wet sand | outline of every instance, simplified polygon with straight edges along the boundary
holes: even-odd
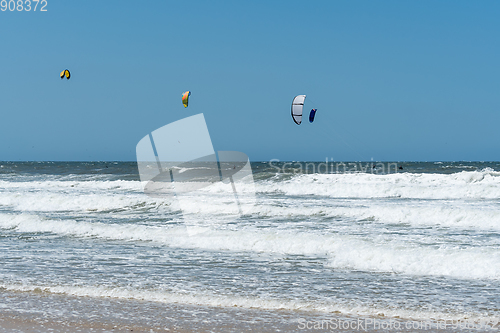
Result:
[[[267,311],[250,309],[213,307],[158,303],[158,302],[103,298],[77,297],[59,294],[3,291],[0,295],[0,327],[2,332],[136,332],[292,332],[297,330],[298,324],[297,319],[305,317],[300,313],[285,311]],[[308,315],[310,319],[320,317]]]
[[[44,332],[177,332],[303,332],[385,332],[389,331],[400,332],[458,332],[452,328],[444,329],[431,328],[423,329],[406,329],[403,324],[399,329],[375,328],[365,324],[375,318],[362,318],[348,317],[337,314],[322,314],[298,311],[270,311],[254,309],[230,308],[169,304],[146,301],[128,300],[109,298],[76,297],[58,294],[2,291],[0,295],[0,332],[27,332],[31,333]],[[350,323],[350,327],[334,327],[335,323]],[[490,330],[460,330],[458,331],[491,332],[499,329]],[[388,318],[375,319],[388,323]]]

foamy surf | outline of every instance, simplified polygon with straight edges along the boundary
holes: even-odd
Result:
[[[376,240],[368,240],[365,236],[359,237],[342,235],[337,233],[327,234],[319,230],[304,231],[268,230],[248,227],[238,230],[199,225],[177,226],[149,226],[133,224],[111,224],[95,222],[52,220],[32,215],[12,215],[0,214],[0,228],[22,233],[36,234],[47,233],[61,236],[86,238],[87,237],[109,240],[152,242],[158,245],[179,248],[215,251],[248,252],[285,255],[324,256],[330,258],[325,264],[333,268],[337,268],[416,275],[448,276],[467,279],[500,279],[500,252],[498,247],[483,249],[472,246],[463,246],[451,244],[418,244],[407,239],[400,241],[383,238]]]
[[[113,289],[100,287],[47,286],[25,285],[8,285],[2,284],[0,289],[11,291],[62,294],[83,297],[107,297],[121,299],[129,299],[167,303],[175,303],[206,306],[231,308],[236,307],[263,310],[280,310],[314,312],[329,314],[374,317],[381,317],[420,320],[456,320],[493,321],[498,319],[494,316],[476,316],[468,314],[461,314],[430,311],[402,310],[343,304],[324,304],[312,302],[304,302],[297,300],[282,300],[247,297],[224,296],[213,294],[202,294],[174,293],[164,292],[160,290],[146,291],[117,288]]]
[[[307,195],[324,196],[334,198],[387,198],[430,199],[497,199],[500,195],[500,173],[489,169],[485,169],[481,171],[464,171],[454,174],[421,174],[401,173],[380,175],[367,173],[330,174],[304,174],[294,175],[291,179],[281,182],[269,180],[260,184],[259,191],[269,193],[281,193],[287,195]]]
[[[377,174],[370,172],[331,174],[280,172],[264,163],[254,165],[256,204],[251,211],[236,216],[222,205],[212,205],[224,193],[226,184],[217,184],[186,195],[181,206],[174,198],[148,197],[143,191],[146,184],[139,182],[135,164],[114,164],[115,171],[93,164],[35,164],[10,164],[0,170],[0,285],[8,291],[70,295],[80,297],[107,297],[157,302],[267,310],[306,311],[313,313],[428,319],[494,318],[500,309],[497,295],[500,290],[500,210],[498,199],[500,192],[499,164],[443,164],[427,163],[405,164],[404,173]]]

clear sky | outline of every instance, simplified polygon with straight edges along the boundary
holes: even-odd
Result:
[[[0,11],[0,160],[73,161],[135,161],[135,144],[148,133],[168,123],[202,112],[205,116],[215,150],[234,150],[246,153],[252,161],[285,160],[337,160],[417,161],[500,160],[500,1],[136,1],[77,1],[47,0],[46,12]],[[311,124],[305,119],[299,127],[291,120],[290,107],[293,96],[307,94],[305,109],[318,108],[315,122]],[[188,89],[192,91],[189,108],[182,107],[181,94]],[[59,73],[67,67],[73,75],[69,81],[59,79]]]

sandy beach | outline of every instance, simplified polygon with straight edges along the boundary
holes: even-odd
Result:
[[[50,294],[42,292],[38,293],[14,292],[2,292],[2,296],[0,316],[0,326],[3,332],[137,332],[290,332],[297,331],[297,320],[304,317],[311,321],[321,317],[305,313],[295,313],[288,311],[269,311],[235,308],[226,308],[157,303],[148,301],[126,300],[107,298],[92,298]]]
[[[157,302],[103,298],[78,297],[45,293],[9,292],[3,291],[0,303],[0,328],[2,332],[24,332],[28,333],[45,332],[177,332],[341,332],[465,332],[469,331],[480,332],[491,332],[499,329],[490,326],[482,328],[453,328],[450,323],[445,329],[434,326],[416,327],[418,321],[386,318],[348,317],[337,314],[322,314],[298,311],[267,311],[252,309],[213,307],[158,303]]]

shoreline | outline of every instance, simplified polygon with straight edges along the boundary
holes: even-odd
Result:
[[[345,316],[337,313],[328,314],[299,311],[215,307],[181,304],[175,304],[112,298],[86,297],[44,293],[0,291],[0,331],[5,332],[27,332],[31,333],[44,332],[174,332],[182,333],[189,332],[370,332],[385,332],[389,331],[400,332],[455,332],[460,331],[489,332],[499,329],[454,329],[450,326],[445,328],[433,327],[404,327],[405,320],[399,319]],[[379,323],[379,329],[373,326],[374,321]],[[387,326],[392,322],[392,326]]]

